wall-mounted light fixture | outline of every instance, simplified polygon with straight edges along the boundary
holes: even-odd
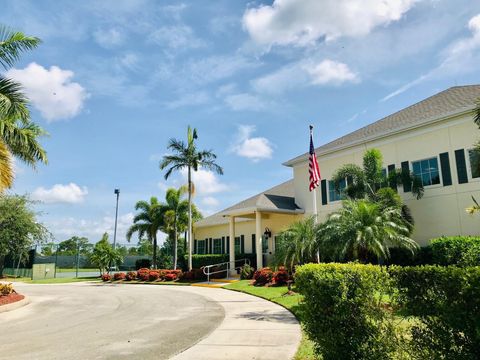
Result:
[[[265,238],[269,238],[273,235],[272,234],[271,230],[267,227],[266,226],[264,233]]]

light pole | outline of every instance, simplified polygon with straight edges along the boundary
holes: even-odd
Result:
[[[118,211],[118,207],[119,199],[120,189],[115,189],[114,192],[115,195],[116,193],[116,208],[115,219],[114,234],[113,247],[115,250],[116,246],[116,239],[117,227]]]

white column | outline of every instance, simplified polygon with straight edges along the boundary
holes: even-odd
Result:
[[[261,212],[257,211],[256,212],[256,237],[255,235],[256,241],[256,253],[257,265],[257,269],[259,269],[263,267],[263,263],[262,242],[262,225]]]
[[[230,268],[234,268],[235,266],[235,218],[234,216],[230,216],[229,229],[229,254]],[[233,275],[236,273],[233,269],[232,271],[230,271],[231,275]]]

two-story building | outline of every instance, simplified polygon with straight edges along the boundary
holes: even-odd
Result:
[[[427,244],[429,239],[444,235],[480,235],[480,219],[467,214],[465,209],[472,205],[472,195],[480,198],[480,158],[477,153],[472,151],[473,145],[480,140],[480,131],[473,121],[475,107],[480,95],[480,85],[452,87],[446,90],[322,146],[315,150],[321,171],[322,179],[317,196],[319,222],[325,220],[329,213],[341,207],[341,197],[329,179],[338,168],[347,163],[362,165],[363,155],[366,149],[377,148],[383,153],[385,174],[399,168],[411,171],[422,180],[425,191],[422,199],[416,200],[407,186],[398,186],[397,190],[411,210],[416,224],[412,237],[421,245]],[[275,236],[293,222],[313,213],[313,197],[309,190],[308,167],[308,152],[283,163],[293,169],[293,179],[265,191],[197,222],[194,226],[195,253],[229,253],[231,262],[238,253],[255,253],[259,268],[275,253]]]

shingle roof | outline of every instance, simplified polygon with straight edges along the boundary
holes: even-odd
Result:
[[[317,155],[321,155],[366,141],[383,137],[395,132],[426,124],[433,121],[462,112],[472,110],[475,106],[476,102],[480,97],[480,85],[469,85],[465,86],[455,86],[441,92],[384,118],[348,134],[317,148],[316,151]],[[309,153],[305,153],[284,163],[287,166],[291,166],[296,163],[307,159]]]
[[[295,204],[294,193],[294,183],[292,179],[253,196],[234,205],[208,217],[196,222],[195,226],[201,227],[224,224],[228,223],[229,219],[224,216],[237,210],[257,208],[264,210],[279,211],[296,211],[301,209]]]

